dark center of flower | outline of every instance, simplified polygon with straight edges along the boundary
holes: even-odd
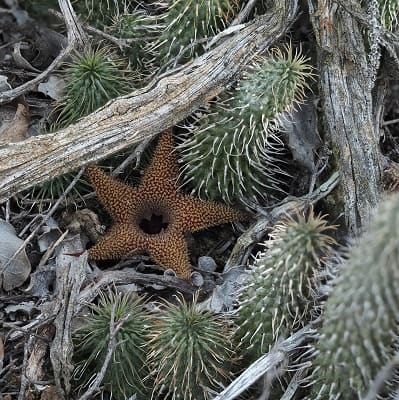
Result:
[[[140,220],[139,225],[139,226],[144,233],[149,234],[158,234],[167,229],[167,228],[169,224],[169,220],[166,215],[164,215],[160,213],[150,213],[152,214],[148,217],[144,217]]]

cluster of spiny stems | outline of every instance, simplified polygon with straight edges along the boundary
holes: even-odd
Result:
[[[234,362],[232,338],[233,334],[232,325],[224,315],[200,309],[196,294],[190,303],[181,296],[177,296],[175,303],[165,302],[160,303],[150,312],[146,300],[136,295],[126,295],[110,292],[101,294],[99,304],[90,306],[90,314],[86,316],[86,324],[75,332],[75,377],[81,390],[89,386],[103,367],[109,349],[110,337],[110,323],[115,325],[122,322],[114,338],[115,343],[112,358],[108,364],[102,382],[104,389],[120,400],[136,395],[138,399],[159,398],[192,400],[209,399],[212,391],[216,392],[222,389],[222,384],[230,381],[232,374],[231,370]]]

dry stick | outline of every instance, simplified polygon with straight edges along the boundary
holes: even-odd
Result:
[[[91,26],[87,24],[83,24],[83,28],[89,32],[104,38],[117,46],[118,46],[122,51],[123,47],[128,47],[133,43],[144,40],[148,40],[152,39],[150,37],[128,38],[118,38],[106,33]]]
[[[99,280],[90,286],[87,286],[80,292],[73,310],[73,316],[75,316],[89,303],[97,296],[100,290],[112,284],[127,284],[136,283],[144,286],[149,285],[159,285],[171,288],[184,293],[193,294],[198,288],[190,284],[186,281],[175,276],[148,274],[141,273],[131,269],[119,271],[105,271]],[[9,340],[16,340],[23,336],[24,333],[28,333],[35,329],[53,321],[57,314],[57,310],[54,310],[54,307],[49,307],[52,301],[48,301],[40,305],[41,312],[37,318],[31,321],[24,326],[17,329],[9,335]]]
[[[153,81],[146,87],[112,101],[93,113],[81,119],[77,123],[56,132],[27,139],[18,143],[0,144],[0,203],[19,192],[51,178],[71,171],[80,166],[106,158],[140,141],[144,138],[153,136],[171,126],[175,125],[223,91],[241,73],[244,66],[249,64],[256,54],[263,51],[281,38],[294,20],[297,9],[297,0],[281,0],[278,7],[267,14],[248,23],[237,33],[213,49],[187,64],[178,71],[172,71]]]
[[[56,387],[68,397],[71,387],[71,379],[73,367],[71,360],[73,351],[72,336],[72,321],[79,294],[87,273],[87,253],[86,251],[79,258],[62,254],[62,250],[56,261],[57,296],[50,301],[48,305],[52,308],[52,313],[55,317],[54,321],[55,333],[53,340],[50,346],[50,359],[52,365]],[[76,245],[75,250],[80,247]]]
[[[100,370],[97,374],[90,387],[86,391],[78,400],[86,400],[90,399],[93,394],[98,390],[103,380],[112,356],[115,349],[118,343],[116,341],[116,335],[126,321],[126,320],[130,318],[130,314],[126,315],[119,320],[117,325],[115,327],[115,312],[116,306],[115,302],[112,306],[111,314],[110,327],[110,334],[108,348],[103,364]]]
[[[288,338],[272,347],[269,353],[265,354],[248,367],[239,377],[232,382],[229,386],[212,400],[232,400],[236,398],[266,373],[278,368],[290,357],[292,353],[296,351],[305,341],[314,336],[316,332],[312,324],[309,324],[292,335]]]
[[[24,400],[25,396],[26,389],[29,382],[28,381],[28,377],[27,379],[26,373],[28,358],[29,349],[32,345],[33,341],[33,336],[30,335],[24,346],[24,353],[22,369],[21,374],[21,381],[19,394],[18,396],[18,400]]]
[[[224,273],[237,266],[245,264],[247,256],[253,245],[257,244],[273,225],[278,220],[287,215],[292,215],[301,211],[310,205],[314,204],[331,193],[333,189],[337,186],[340,180],[340,175],[335,171],[327,181],[322,184],[310,194],[298,198],[288,197],[281,202],[279,206],[273,208],[267,217],[260,218],[245,232],[239,237],[224,268]]]
[[[80,23],[74,10],[70,0],[58,0],[59,6],[64,19],[65,23],[67,27],[68,35],[68,39],[77,43],[78,47],[84,47],[87,42],[88,42],[88,38],[83,29]]]
[[[304,377],[306,369],[301,369],[297,371],[296,371],[288,386],[280,400],[291,400],[294,396],[296,392],[301,385],[301,382]]]
[[[385,121],[382,123],[382,126],[386,126],[388,125],[395,124],[399,123],[399,118],[397,119],[396,119]]]
[[[67,194],[71,191],[85,170],[82,167],[73,180],[66,189],[54,205],[42,220],[25,240],[14,254],[7,262],[0,271],[2,271],[9,267],[10,263],[15,259],[26,246],[34,237],[43,224],[45,224],[50,218],[58,208],[61,203],[65,198]]]
[[[34,86],[46,79],[48,75],[54,71],[60,64],[71,52],[75,46],[75,42],[69,42],[65,49],[61,50],[60,54],[56,57],[46,70],[39,74],[33,79],[21,85],[16,88],[8,90],[9,91],[0,92],[0,105],[9,102],[31,90]]]
[[[22,95],[33,88],[36,85],[46,79],[48,75],[56,69],[60,64],[72,51],[75,47],[77,43],[81,43],[83,39],[79,35],[80,30],[78,29],[78,25],[76,21],[76,15],[74,12],[69,0],[59,0],[59,4],[65,20],[68,33],[68,44],[53,61],[46,70],[37,75],[35,78],[15,88],[0,93],[0,105],[9,102]]]
[[[154,284],[172,288],[183,293],[193,294],[198,289],[184,280],[178,277],[166,275],[146,274],[138,272],[130,268],[119,271],[105,271],[102,275],[99,280],[87,286],[80,292],[74,312],[75,316],[79,313],[83,307],[92,301],[102,289],[111,285],[136,283],[143,285],[154,285]]]
[[[67,228],[66,231],[54,242],[48,247],[45,253],[40,260],[39,264],[38,264],[37,268],[45,265],[48,260],[51,256],[56,248],[65,238],[68,235],[69,231]]]
[[[118,166],[112,171],[111,176],[116,176],[123,172],[130,163],[134,160],[136,161],[135,166],[136,170],[137,169],[140,163],[142,154],[150,142],[152,138],[146,138],[139,144],[136,147],[130,155]]]
[[[257,2],[257,0],[249,0],[245,6],[240,12],[234,20],[232,21],[231,26],[238,25],[246,21],[254,8]]]
[[[26,335],[29,335],[35,338],[45,341],[49,342],[48,338],[45,337],[41,335],[35,333],[30,330],[28,330],[23,327],[16,326],[10,323],[6,322],[2,322],[2,327],[10,328],[10,330],[20,331],[22,333]]]
[[[115,45],[121,50],[125,47],[129,47],[133,43],[146,39],[145,37],[135,38],[118,38],[113,36],[93,27],[86,23],[82,23],[81,25],[83,28],[85,30],[96,35],[104,38]],[[59,20],[63,20],[63,15],[59,12],[53,9],[48,9],[49,13],[53,15],[59,19]]]

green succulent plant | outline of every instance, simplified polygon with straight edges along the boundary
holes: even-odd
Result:
[[[288,218],[276,226],[269,239],[266,243],[266,252],[259,253],[247,281],[240,294],[237,321],[238,328],[236,333],[243,356],[247,361],[253,361],[268,351],[277,339],[281,339],[306,325],[312,318],[314,308],[319,302],[317,293],[321,278],[320,274],[322,259],[330,254],[335,240],[325,232],[335,227],[329,225],[324,217],[316,216],[311,211],[307,217],[298,215],[294,218]]]
[[[380,16],[381,23],[385,26],[384,27],[390,30],[396,30],[398,25],[399,9],[399,0],[378,0]]]
[[[76,369],[74,374],[82,386],[87,386],[94,374],[99,372],[103,364],[108,348],[110,337],[110,326],[113,309],[115,314],[115,327],[124,318],[123,325],[116,334],[116,347],[106,373],[103,383],[116,399],[125,399],[136,393],[138,399],[146,400],[149,392],[142,380],[148,375],[146,356],[148,351],[146,346],[150,323],[150,318],[145,306],[143,299],[136,295],[108,292],[100,293],[98,305],[89,305],[91,313],[85,317],[85,324],[74,334]]]
[[[141,10],[137,10],[131,13],[120,14],[114,17],[113,23],[111,28],[116,36],[126,39],[134,39],[134,42],[130,44],[130,46],[124,49],[125,54],[128,56],[132,66],[136,68],[144,75],[149,75],[153,71],[154,58],[151,54],[151,45],[160,33],[161,25],[156,16],[151,16]]]
[[[58,115],[52,129],[65,127],[75,122],[80,118],[89,114],[103,105],[111,99],[126,93],[130,90],[132,75],[125,69],[123,61],[117,58],[110,50],[103,48],[94,49],[88,48],[81,54],[75,53],[72,60],[63,71],[65,82],[64,94],[54,109],[54,113]],[[74,178],[74,174],[68,173],[37,186],[30,192],[30,197],[36,200],[41,208],[43,202],[53,201],[59,198]],[[81,196],[91,191],[91,185],[82,177],[73,190],[74,195]]]
[[[128,11],[129,9],[134,7],[138,3],[134,0],[72,0],[72,5],[81,18],[96,27],[102,29],[111,23],[113,17]]]
[[[194,193],[215,200],[222,200],[230,204],[245,203],[248,198],[254,201],[265,201],[276,198],[281,189],[282,176],[286,175],[281,166],[282,143],[276,133],[281,121],[296,106],[304,100],[305,92],[313,75],[308,60],[298,52],[294,53],[290,46],[284,51],[277,49],[272,52],[270,58],[257,60],[250,71],[245,73],[232,96],[226,100],[215,104],[210,108],[210,112],[190,127],[184,141],[179,145],[184,182],[190,185]]]
[[[238,0],[172,0],[169,5],[164,18],[165,29],[161,35],[156,48],[163,62],[180,55],[180,60],[189,59],[200,52],[200,47],[196,45],[196,41],[208,38],[214,35],[224,28],[227,24],[234,16],[238,10]],[[184,54],[180,53],[184,50]]]
[[[229,379],[232,360],[232,328],[227,318],[207,310],[199,310],[196,295],[191,304],[187,303],[182,296],[178,296],[176,304],[166,302],[162,305],[151,331],[149,366],[152,372],[152,377],[155,381],[153,397],[162,394],[166,399],[198,400],[210,398],[210,391],[220,389],[220,385]]]
[[[81,54],[75,53],[72,62],[68,63],[63,72],[66,81],[65,86],[64,94],[56,109],[59,113],[57,120],[57,127],[64,127],[91,113],[111,99],[126,93],[130,90],[131,86],[128,73],[122,60],[116,58],[112,52],[105,48],[100,48],[96,49],[88,48]]]
[[[399,196],[394,196],[380,205],[367,231],[350,250],[347,262],[342,266],[340,275],[337,279],[325,306],[324,321],[316,351],[314,379],[312,398],[352,400],[364,398],[372,382],[394,354],[394,346],[397,342],[399,331],[397,323],[399,316]]]

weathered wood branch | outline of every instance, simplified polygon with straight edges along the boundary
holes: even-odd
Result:
[[[67,128],[51,134],[36,137],[16,143],[0,143],[0,203],[17,193],[32,186],[69,171],[119,152],[123,149],[178,123],[225,89],[231,81],[235,79],[256,54],[263,51],[282,37],[293,21],[297,10],[297,0],[285,0],[269,13],[245,25],[242,30],[216,47],[177,71],[173,71],[159,78],[145,88],[114,100],[95,112]]]
[[[342,197],[346,220],[350,233],[358,234],[362,226],[369,221],[372,211],[378,202],[380,196],[381,174],[379,140],[379,133],[373,119],[372,88],[371,75],[363,37],[359,23],[343,8],[330,0],[321,0],[317,2],[310,0],[308,2],[315,34],[319,46],[318,53],[319,72],[326,138],[330,144],[333,155],[333,163],[337,165],[341,172],[342,180]]]
[[[292,197],[288,197],[278,206],[273,209],[268,216],[259,218],[252,226],[239,237],[225,265],[224,272],[228,271],[235,267],[246,264],[250,253],[254,245],[258,244],[266,234],[275,224],[279,220],[289,215],[293,215],[301,213],[310,206],[315,204],[320,200],[330,194],[336,188],[340,181],[340,177],[338,172],[334,172],[331,177],[310,194],[298,198]]]
[[[316,334],[315,327],[311,324],[309,324],[292,335],[283,341],[276,344],[269,352],[262,356],[252,364],[224,390],[213,399],[216,400],[232,400],[237,399],[240,394],[250,387],[261,377],[269,372],[277,369],[285,363],[298,349],[303,343]]]

